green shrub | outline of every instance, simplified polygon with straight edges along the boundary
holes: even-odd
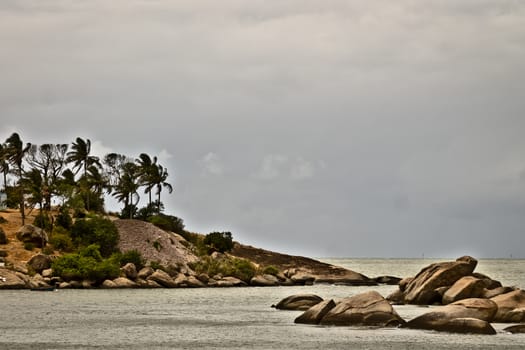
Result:
[[[161,243],[157,240],[156,239],[153,243],[153,247],[158,251],[159,251],[163,248],[162,247]]]
[[[74,280],[83,280],[83,279],[95,281],[95,283],[99,283],[107,279],[113,279],[119,276],[120,272],[120,267],[118,261],[114,259],[103,259],[97,245],[91,245],[74,254],[67,254],[58,258],[52,263],[53,275],[58,276],[67,281]]]
[[[48,246],[44,246],[46,247],[42,248],[42,254],[47,255],[53,255],[54,251],[52,247]]]
[[[161,262],[155,261],[151,261],[150,263],[150,267],[155,270],[161,270],[165,271],[165,267],[164,266],[159,263]]]
[[[142,255],[139,251],[135,250],[131,250],[124,253],[120,254],[119,258],[120,266],[123,266],[128,263],[133,263],[137,269],[138,270],[142,269],[143,268],[145,264],[145,260],[143,259]]]
[[[25,250],[32,251],[35,247],[34,243],[30,242],[25,242],[24,244],[24,248]]]
[[[275,276],[279,274],[279,269],[272,265],[269,265],[263,269],[263,273],[266,274],[273,275]]]
[[[73,224],[73,221],[69,213],[69,211],[66,207],[62,207],[59,212],[55,219],[55,227],[59,226],[67,230],[70,230]]]
[[[211,276],[221,274],[224,276],[230,276],[235,277],[243,281],[248,282],[256,275],[256,267],[249,261],[244,259],[234,258],[214,259],[208,256],[201,259],[196,263],[192,264],[190,267],[198,273],[205,273]]]
[[[171,215],[160,214],[152,216],[147,218],[147,221],[164,230],[180,234],[184,236],[185,232],[184,229],[185,227],[182,219]]]
[[[48,215],[45,215],[41,213],[42,214],[37,215],[34,220],[33,223],[34,226],[41,228],[49,232],[50,231],[52,230],[52,226],[51,221]]]
[[[213,232],[206,235],[204,239],[204,244],[208,245],[209,247],[213,248],[222,253],[229,251],[233,248],[233,241],[231,232]]]
[[[73,251],[74,247],[72,240],[68,231],[64,228],[60,226],[55,226],[50,236],[49,243],[57,250],[64,252],[69,252]]]
[[[117,251],[118,237],[119,239],[118,231],[115,225],[110,220],[99,217],[95,217],[90,219],[77,219],[71,230],[71,237],[77,246],[87,246],[91,244],[98,244],[100,247],[100,252],[103,257],[108,257],[113,253]]]

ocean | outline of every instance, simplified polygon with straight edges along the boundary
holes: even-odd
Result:
[[[75,290],[61,290],[54,292],[33,292],[24,290],[0,291],[0,349],[218,349],[464,349],[525,349],[525,335],[500,332],[508,325],[494,324],[499,334],[489,336],[440,333],[431,331],[350,327],[326,327],[294,324],[294,320],[301,312],[276,310],[270,307],[286,296],[301,293],[314,293],[324,298],[342,298],[373,289],[385,296],[397,288],[396,286],[357,287],[324,285],[298,287],[177,289]],[[439,260],[431,259],[320,259],[373,277],[383,275],[405,277],[415,275],[422,267]],[[525,288],[525,260],[481,260],[476,270],[500,281],[505,285],[513,285]],[[396,310],[406,320],[425,312],[429,308],[414,306],[396,306]]]

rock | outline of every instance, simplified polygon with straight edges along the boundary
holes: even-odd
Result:
[[[174,288],[178,286],[177,284],[172,278],[169,274],[162,270],[157,270],[146,279],[154,281],[163,286],[169,288]]]
[[[145,280],[146,279],[154,273],[154,269],[152,267],[148,266],[143,268],[138,272],[137,277]]]
[[[390,276],[379,276],[375,278],[373,278],[373,281],[380,284],[393,285],[398,285],[401,280],[402,282],[402,279],[398,277]]]
[[[313,306],[323,301],[322,297],[312,294],[301,294],[289,296],[281,300],[275,307],[276,309],[285,310],[296,310],[305,311],[309,309]]]
[[[494,289],[502,286],[501,282],[494,280],[487,276],[483,274],[475,272],[475,273],[472,274],[472,276],[479,279],[483,281],[484,285],[484,288],[489,289]]]
[[[525,291],[519,289],[514,291],[507,293],[499,295],[490,299],[497,304],[498,308],[494,321],[496,322],[509,323],[514,323],[525,322]]]
[[[503,331],[504,331],[515,334],[518,333],[525,333],[525,324],[520,324],[518,325],[510,326],[506,328],[503,329]]]
[[[29,284],[30,288],[38,289],[39,288],[47,288],[51,286],[47,283],[47,282],[39,273],[36,274],[30,278]]]
[[[452,285],[444,294],[442,300],[442,304],[449,304],[462,299],[471,298],[477,298],[482,296],[485,285],[484,281],[480,279],[471,276],[467,276],[461,278]]]
[[[67,289],[72,288],[71,284],[67,282],[61,282],[60,284],[59,282],[58,288],[61,289]]]
[[[3,245],[8,243],[8,240],[6,235],[3,229],[0,226],[0,244],[2,244]]]
[[[422,329],[460,333],[496,334],[490,324],[497,312],[497,305],[492,301],[487,299],[473,298],[465,299],[445,306],[439,307],[429,312],[414,318],[401,326],[405,328]]]
[[[510,287],[498,287],[493,289],[487,290],[489,289],[484,289],[482,296],[483,298],[490,299],[499,295],[511,292],[515,290],[514,288]]]
[[[49,255],[40,254],[36,254],[38,255],[34,255],[28,262],[27,265],[34,271],[39,273],[46,269],[48,269],[51,267],[52,259]]]
[[[197,276],[197,278],[198,280],[205,284],[207,284],[209,282],[210,278],[206,273],[202,273]]]
[[[404,303],[426,305],[441,301],[441,295],[435,290],[441,287],[451,286],[461,278],[472,274],[477,264],[477,260],[471,257],[466,256],[459,258],[453,262],[444,262],[432,264],[422,269],[406,286],[404,292]]]
[[[46,232],[40,228],[33,225],[28,224],[23,226],[16,232],[16,236],[18,240],[27,243],[33,243],[37,247],[42,248],[47,244],[48,240],[48,236]]]
[[[127,263],[121,268],[121,272],[125,275],[124,276],[131,280],[135,280],[137,277],[137,272],[135,264],[131,263]]]
[[[228,276],[227,276],[218,281],[216,286],[219,287],[238,287],[247,286],[247,284],[243,281],[234,277]]]
[[[258,275],[253,277],[250,281],[250,285],[255,286],[260,286],[264,287],[269,286],[279,286],[280,282],[278,278],[272,275],[266,274],[264,275]]]
[[[0,269],[0,289],[20,289],[27,288],[26,282],[21,278],[17,275],[17,273],[7,269],[1,268]]]
[[[406,277],[408,278],[403,278],[398,284],[400,291],[403,292],[407,289],[405,288],[415,279],[412,277]]]
[[[369,291],[343,299],[323,317],[320,323],[322,325],[353,326],[383,326],[381,327],[397,326],[405,322],[395,311],[387,300],[382,297],[377,291]]]
[[[294,323],[307,324],[319,324],[328,312],[336,306],[336,304],[331,298],[330,300],[326,300],[319,303],[313,306],[307,310],[301,315],[295,319]]]
[[[202,288],[206,286],[206,285],[194,276],[188,276],[187,281],[187,286],[191,288]]]
[[[289,278],[295,283],[293,284],[302,285],[313,285],[314,281],[315,281],[315,277],[311,275],[301,271],[299,272],[298,272]]]
[[[113,282],[114,283],[116,288],[136,288],[137,286],[137,284],[129,279],[125,277],[121,277],[114,279]]]
[[[162,288],[162,286],[156,282],[152,280],[145,280],[140,278],[136,278],[138,279],[134,282],[136,283],[138,287],[145,288]]]
[[[116,283],[110,280],[106,280],[101,284],[101,288],[109,289],[116,288],[118,288],[117,287]]]
[[[93,287],[95,283],[94,281],[88,280],[85,280],[81,281],[81,288],[85,289],[89,289],[93,288]]]
[[[83,287],[81,282],[73,280],[74,281],[69,281],[69,284],[70,288],[79,289]]]
[[[404,293],[399,289],[397,289],[389,295],[388,295],[386,299],[390,302],[395,305],[400,305],[404,304]]]
[[[53,275],[53,271],[50,267],[49,269],[44,269],[42,272],[42,276],[45,278],[51,278]]]

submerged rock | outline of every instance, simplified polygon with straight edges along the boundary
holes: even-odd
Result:
[[[299,294],[297,295],[293,295],[285,298],[281,300],[278,304],[274,306],[276,309],[285,310],[294,310],[305,311],[323,301],[322,297],[312,294]]]
[[[383,298],[377,291],[370,291],[347,298],[343,299],[322,318],[320,324],[325,325],[350,326],[354,325],[359,326],[383,326],[381,327],[397,326],[405,322],[395,311],[388,301]]]

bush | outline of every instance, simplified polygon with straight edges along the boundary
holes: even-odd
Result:
[[[228,258],[219,260],[208,257],[204,257],[204,258],[193,264],[190,267],[198,273],[205,273],[211,276],[221,274],[224,276],[232,276],[248,283],[256,273],[256,267],[250,262],[248,260],[236,258]]]
[[[54,251],[52,247],[48,246],[47,246],[43,248],[42,249],[42,254],[47,255],[53,255]]]
[[[69,216],[69,211],[66,207],[62,207],[59,212],[59,213],[56,217],[55,222],[54,224],[67,230],[70,230],[73,224],[73,221],[70,215]]]
[[[138,270],[142,269],[145,265],[145,261],[142,256],[140,252],[136,250],[131,250],[124,253],[120,254],[119,258],[120,266],[123,266],[128,263],[133,263],[137,269]]]
[[[118,231],[116,227],[110,220],[99,217],[95,217],[91,219],[78,219],[73,226],[71,232],[71,237],[77,246],[88,246],[91,244],[98,244],[100,247],[100,252],[103,257],[108,257],[113,253],[117,251],[118,237],[119,239]]]
[[[30,242],[25,242],[24,244],[24,248],[25,250],[32,251],[35,247],[34,243]]]
[[[229,251],[233,248],[233,241],[231,232],[213,232],[206,235],[204,239],[204,243],[212,248],[213,248],[222,253]]]
[[[279,269],[272,265],[268,266],[263,269],[263,273],[266,274],[273,275],[275,276],[279,274]]]
[[[51,232],[52,226],[51,221],[48,215],[44,215],[42,212],[41,214],[37,215],[34,220],[33,223],[34,226],[41,228],[49,232],[50,230]]]
[[[53,275],[58,276],[67,281],[74,280],[91,280],[96,283],[100,283],[106,279],[114,279],[120,275],[120,267],[118,261],[115,259],[103,259],[98,245],[90,245],[76,254],[67,254],[58,258],[52,263]]]
[[[49,242],[55,249],[64,252],[69,252],[73,251],[74,247],[72,240],[68,231],[64,228],[60,226],[55,226],[52,232],[50,237]]]
[[[182,219],[171,215],[160,214],[152,216],[147,218],[147,221],[164,230],[180,234],[184,236],[185,232],[184,229],[185,227]]]
[[[8,239],[7,236],[1,227],[0,228],[0,244],[6,244],[8,243]]]

